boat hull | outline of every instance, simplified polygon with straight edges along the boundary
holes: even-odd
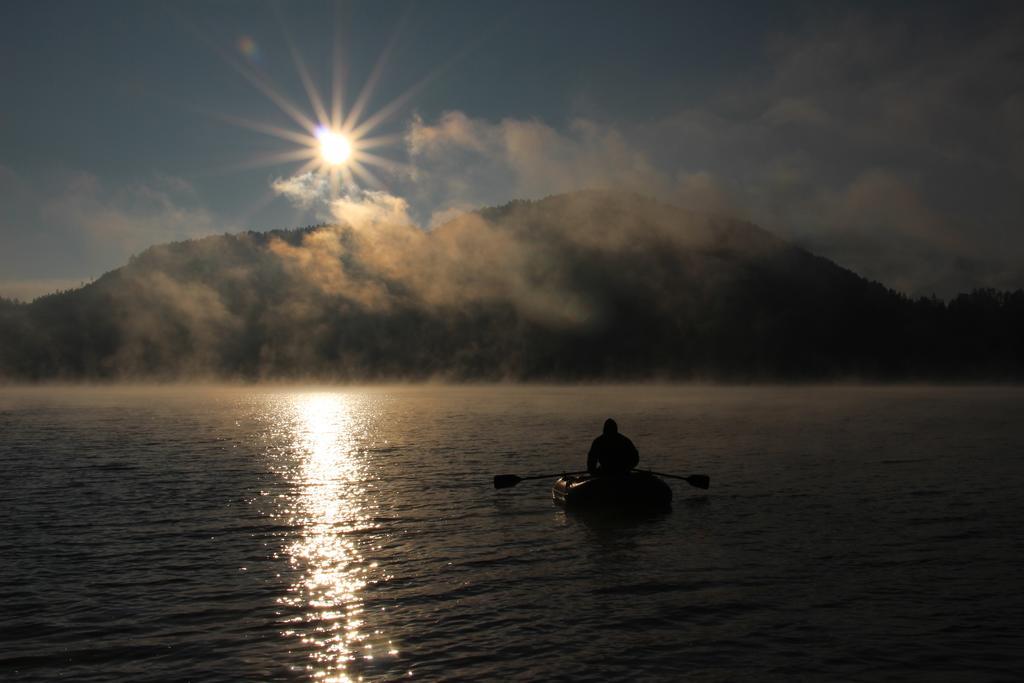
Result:
[[[551,491],[555,503],[567,508],[588,508],[666,509],[671,506],[672,490],[663,480],[649,473],[636,471],[623,475],[601,476],[584,475],[580,476],[564,476],[556,480]]]

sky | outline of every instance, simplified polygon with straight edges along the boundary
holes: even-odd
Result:
[[[459,211],[586,188],[637,190],[695,211],[738,216],[907,294],[948,296],[978,287],[1024,288],[1024,12],[1013,3],[865,2],[435,2],[68,2],[7,0],[0,9],[0,293],[25,300],[92,280],[153,244],[227,232],[295,227],[383,210],[428,230]],[[330,119],[335,81],[339,82],[342,123],[353,122],[355,157],[347,172],[299,159],[322,108]]]

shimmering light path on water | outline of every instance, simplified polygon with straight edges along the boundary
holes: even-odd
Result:
[[[372,431],[375,414],[373,402],[338,393],[316,393],[291,397],[269,413],[267,441],[274,445],[283,431],[284,448],[269,446],[269,452],[277,451],[270,468],[295,487],[298,494],[270,514],[288,528],[301,530],[297,539],[284,549],[291,564],[301,577],[280,601],[298,613],[286,622],[295,625],[284,630],[284,635],[298,638],[310,648],[312,661],[307,668],[317,675],[342,678],[352,662],[358,659],[372,660],[375,643],[380,653],[396,654],[390,647],[380,648],[380,631],[365,633],[361,593],[378,564],[367,560],[359,544],[360,535],[377,530],[372,503],[368,498],[366,455],[358,446]]]
[[[420,679],[731,680],[750,678],[1007,680],[1024,668],[1024,601],[1019,590],[1024,508],[1024,390],[1005,388],[416,387],[412,388],[126,388],[0,389],[0,532],[0,677],[5,679],[146,680],[369,680]],[[642,464],[666,472],[711,474],[713,488],[705,493],[675,481],[676,508],[668,515],[624,519],[565,513],[552,505],[546,480],[494,492],[489,483],[495,473],[533,474],[581,467],[589,441],[611,415],[640,447]]]

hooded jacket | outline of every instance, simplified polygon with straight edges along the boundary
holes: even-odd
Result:
[[[605,423],[602,435],[594,440],[588,454],[587,468],[590,473],[613,474],[623,474],[636,467],[639,461],[638,451],[630,439],[618,432],[617,425],[613,419],[609,418]]]

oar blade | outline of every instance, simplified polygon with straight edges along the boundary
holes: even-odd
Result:
[[[494,488],[499,489],[508,488],[516,486],[523,479],[515,475],[508,474],[504,475],[494,475]]]
[[[684,479],[692,486],[703,489],[709,489],[710,484],[710,480],[709,476],[697,474],[699,475],[690,475]]]

